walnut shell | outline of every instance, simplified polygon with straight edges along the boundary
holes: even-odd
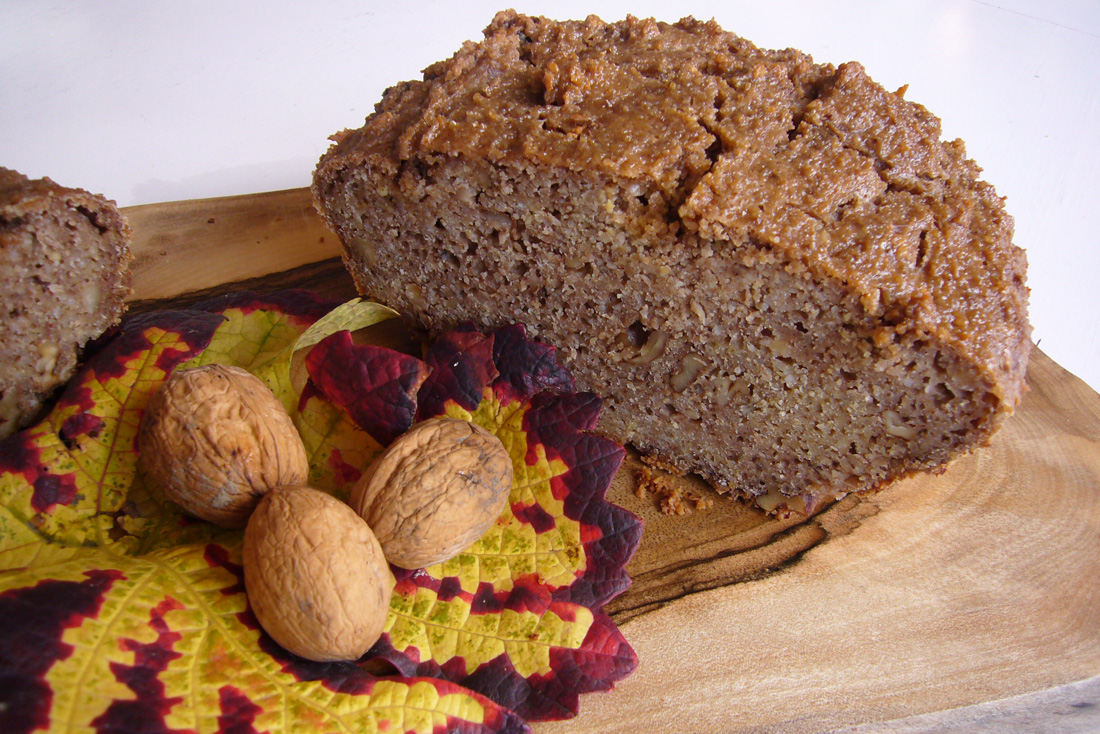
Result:
[[[189,513],[226,528],[243,527],[261,496],[273,487],[284,484],[305,484],[309,472],[308,459],[302,440],[282,404],[259,378],[238,367],[213,364],[177,371],[150,397],[139,433],[139,461],[144,472],[167,498],[179,504]]]
[[[482,536],[499,517],[509,497],[513,475],[511,458],[499,438],[469,421],[446,419],[429,419],[415,426],[392,443],[355,485],[349,503],[367,522],[375,532],[389,562],[398,567],[413,569],[435,564],[455,556]]]
[[[281,646],[300,657],[315,661],[353,660],[362,656],[381,635],[387,617],[394,581],[380,546],[369,526],[347,505],[326,493],[308,487],[277,487],[263,497],[250,518],[244,534],[243,557],[244,582],[250,606],[264,630]]]

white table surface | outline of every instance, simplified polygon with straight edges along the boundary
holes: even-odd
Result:
[[[125,2],[0,0],[0,165],[102,193],[124,205],[250,193],[306,186],[331,133],[361,124],[386,86],[415,76],[431,62],[450,55],[464,40],[478,38],[495,11],[508,5],[483,2],[403,1]],[[684,15],[710,19],[766,48],[796,47],[824,62],[859,61],[889,90],[909,84],[908,99],[922,103],[942,119],[945,137],[961,137],[1016,219],[1016,243],[1028,251],[1034,338],[1059,363],[1100,391],[1100,85],[1100,2],[1091,0],[814,0],[695,2],[516,1],[517,10],[563,19],[595,14],[609,21],[631,14],[673,21]]]

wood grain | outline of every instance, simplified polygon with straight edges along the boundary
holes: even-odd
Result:
[[[631,453],[609,492],[610,499],[640,514],[647,523],[641,546],[629,567],[635,584],[607,607],[639,654],[639,669],[612,692],[582,697],[578,719],[535,726],[536,732],[793,732],[1100,731],[1100,437],[1100,396],[1035,349],[1024,403],[988,447],[956,461],[944,474],[907,479],[871,497],[848,497],[807,518],[776,519],[714,493],[693,477],[673,479],[677,486],[715,500],[711,507],[678,516],[662,515],[655,495],[635,492],[639,458]],[[126,209],[135,233],[135,309],[176,306],[229,290],[309,287],[335,297],[351,297],[355,291],[337,256],[335,237],[323,229],[305,190]]]
[[[168,299],[182,294],[216,288],[238,281],[270,275],[338,256],[340,252],[339,240],[324,224],[314,208],[310,191],[304,188],[247,196],[184,201],[123,208],[134,234],[132,244],[134,259],[132,266],[135,300]]]

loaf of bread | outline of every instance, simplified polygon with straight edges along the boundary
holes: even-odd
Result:
[[[1024,253],[1012,244],[1012,220],[959,141],[942,142],[939,121],[925,109],[874,83],[859,64],[821,65],[795,50],[765,51],[711,23],[686,19],[672,25],[646,20],[557,22],[505,12],[495,18],[481,40],[388,91],[362,129],[340,132],[314,172],[317,207],[345,244],[345,262],[361,292],[399,309],[414,323],[434,331],[469,319],[485,327],[522,321],[535,337],[557,346],[581,386],[606,398],[599,430],[766,507],[810,511],[823,499],[876,488],[914,471],[936,469],[989,438],[1020,400],[1030,346]]]
[[[129,291],[130,229],[113,202],[83,190],[60,187],[49,179],[30,180],[16,171],[0,168],[0,278],[4,284],[0,317],[0,438],[34,421],[53,391],[72,376],[84,345],[119,320]]]

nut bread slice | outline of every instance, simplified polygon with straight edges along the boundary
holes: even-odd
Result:
[[[0,167],[0,278],[4,282],[0,323],[0,438],[32,422],[55,389],[72,377],[83,346],[119,320],[129,293],[130,229],[113,202],[83,190],[62,187],[47,178],[32,180],[13,170]]]
[[[315,170],[313,189],[318,209],[344,242],[344,260],[360,292],[397,308],[412,322],[433,332],[470,319],[484,327],[523,321],[535,337],[555,345],[582,387],[606,398],[599,429],[727,490],[756,498],[765,509],[813,510],[823,499],[873,489],[913,471],[935,469],[990,438],[1022,397],[1029,347],[1025,253],[1011,243],[1013,221],[960,142],[942,142],[937,117],[872,81],[859,64],[821,65],[799,51],[765,51],[719,27],[687,18],[673,25],[648,20],[556,22],[509,12],[497,14],[480,43],[467,43],[453,57],[388,90],[362,128],[339,133]]]

